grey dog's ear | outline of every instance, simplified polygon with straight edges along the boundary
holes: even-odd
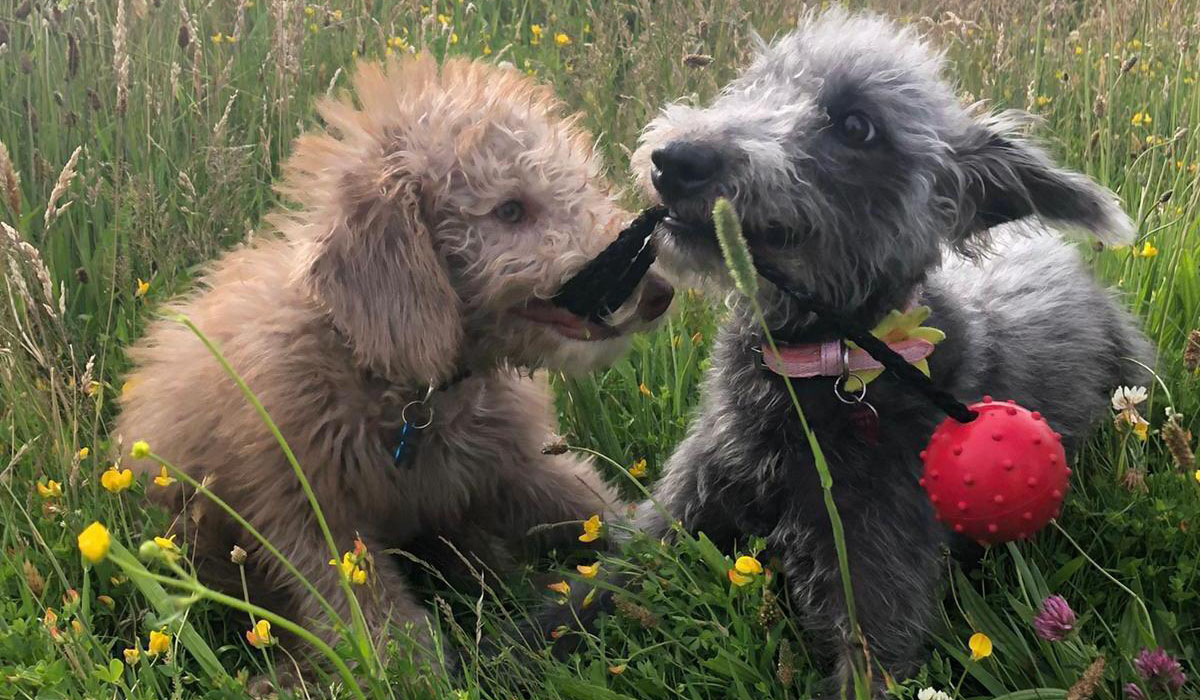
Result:
[[[371,182],[354,183],[349,177],[341,196],[346,203],[334,224],[311,240],[308,256],[301,269],[302,281],[312,295],[327,309],[335,326],[346,335],[357,362],[395,381],[441,382],[453,374],[462,335],[459,300],[423,220],[418,183],[398,179],[383,185]]]
[[[989,122],[980,123],[971,130],[967,143],[954,149],[959,168],[957,180],[959,211],[958,227],[953,236],[956,244],[969,247],[973,235],[999,224],[1035,215],[1050,224],[1084,230],[1107,244],[1130,242],[1134,233],[1132,222],[1120,207],[1116,195],[1084,175],[1058,167],[1040,147],[1001,125],[1013,121],[1011,116],[1003,115]]]

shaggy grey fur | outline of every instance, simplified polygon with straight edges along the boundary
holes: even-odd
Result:
[[[670,105],[646,129],[633,163],[644,186],[673,210],[659,240],[668,265],[729,287],[708,219],[717,196],[733,200],[756,258],[776,266],[797,289],[814,294],[869,328],[923,285],[922,302],[934,310],[928,323],[948,334],[931,357],[932,378],[965,402],[990,394],[1042,412],[1070,447],[1103,415],[1113,386],[1141,381],[1142,372],[1130,359],[1149,362],[1150,348],[1127,313],[1089,277],[1076,251],[1056,236],[1055,228],[1080,228],[1107,242],[1127,241],[1133,227],[1110,193],[1081,175],[1058,168],[1017,130],[1022,120],[1013,114],[990,116],[962,106],[941,74],[942,58],[913,34],[877,16],[833,11],[812,18],[768,48],[706,108]],[[698,414],[655,491],[656,500],[689,531],[703,532],[728,551],[748,535],[762,535],[782,561],[792,605],[815,644],[837,664],[830,690],[842,693],[855,655],[847,622],[832,537],[813,458],[780,377],[760,369],[755,356],[764,338],[746,303],[736,303],[716,342]],[[793,381],[805,414],[819,438],[835,481],[834,493],[846,531],[859,622],[868,640],[873,676],[904,676],[919,665],[937,598],[944,535],[918,482],[920,450],[944,414],[886,372],[869,385],[869,399],[881,416],[878,444],[865,442],[828,378]],[[829,332],[762,281],[762,302],[779,337],[794,343],[827,340]],[[639,509],[639,526],[655,537],[667,535],[670,523],[648,502]],[[846,124],[849,115],[872,122],[876,139],[864,145],[853,140],[867,131],[862,122]]]

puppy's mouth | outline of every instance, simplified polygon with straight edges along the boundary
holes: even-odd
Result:
[[[525,320],[545,327],[561,336],[572,340],[585,341],[602,341],[621,335],[621,330],[616,327],[595,322],[576,315],[543,299],[536,298],[512,309],[512,313]]]
[[[669,209],[667,214],[661,222],[661,227],[670,234],[681,236],[692,236],[715,237],[715,229],[711,219],[699,219],[682,216],[674,209]]]

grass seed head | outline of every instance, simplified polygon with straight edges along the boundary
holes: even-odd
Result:
[[[719,198],[713,208],[713,219],[717,237],[728,269],[738,289],[746,296],[752,299],[756,298],[758,293],[757,276],[752,257],[742,233],[741,223],[733,206],[726,198]]]

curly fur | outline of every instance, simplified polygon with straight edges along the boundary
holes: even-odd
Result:
[[[1094,284],[1074,248],[1059,240],[1055,229],[1078,228],[1109,242],[1129,240],[1133,227],[1110,193],[1084,176],[1061,169],[1017,130],[1021,120],[1013,113],[990,116],[960,105],[941,73],[942,57],[913,33],[876,16],[836,10],[804,18],[798,28],[769,47],[707,107],[671,105],[646,127],[632,164],[651,196],[654,152],[670,145],[716,151],[720,164],[700,189],[660,196],[679,224],[659,230],[664,256],[676,270],[730,288],[708,218],[717,196],[735,203],[755,258],[772,262],[796,288],[815,294],[868,329],[920,287],[933,314],[928,323],[948,333],[930,362],[933,380],[965,402],[992,394],[1040,411],[1069,445],[1077,445],[1103,413],[1112,387],[1142,380],[1135,360],[1150,361],[1149,345],[1111,295]],[[748,303],[736,302],[715,343],[698,414],[654,491],[671,518],[729,548],[750,535],[762,535],[781,559],[792,603],[815,646],[839,667],[829,686],[841,694],[857,652],[849,629],[830,527],[810,450],[781,378],[761,369],[755,355],[764,338]],[[834,395],[834,379],[794,380],[799,400],[828,460],[847,541],[859,622],[868,642],[873,675],[902,677],[919,666],[935,606],[946,536],[917,482],[920,450],[943,415],[888,373],[870,384],[868,399],[880,413],[878,443],[865,440],[847,408]],[[763,282],[760,300],[771,326],[790,343],[828,340],[827,331]],[[877,146],[856,149],[839,137],[832,124],[851,109],[868,116],[882,137]],[[649,502],[639,508],[639,525],[653,536],[666,536],[669,524]]]
[[[517,375],[518,368],[549,367],[574,373],[605,364],[625,349],[630,332],[647,328],[655,314],[640,313],[648,290],[670,293],[655,274],[639,288],[614,337],[591,341],[568,339],[551,326],[515,314],[532,299],[544,299],[609,242],[629,215],[615,206],[601,181],[590,137],[566,118],[550,91],[515,71],[456,59],[440,65],[425,56],[357,67],[351,95],[319,104],[326,128],[298,138],[280,190],[298,205],[275,216],[280,236],[229,253],[211,267],[197,291],[171,308],[187,316],[212,340],[271,413],[310,481],[340,550],[347,551],[358,536],[375,555],[372,579],[359,595],[371,632],[383,638],[388,620],[429,644],[428,616],[386,548],[430,548],[441,537],[497,566],[525,546],[532,525],[574,522],[615,507],[614,496],[587,463],[567,455],[547,456],[539,451],[554,427],[546,385]],[[182,325],[163,319],[130,352],[135,362],[115,432],[126,443],[146,439],[157,453],[212,489],[273,543],[344,617],[347,608],[330,555],[303,493],[277,442],[201,342]],[[265,551],[220,510],[180,485],[147,488],[162,503],[187,512],[177,520],[204,579],[241,590],[228,552],[235,544],[247,549],[251,596],[300,622],[322,619],[316,601]],[[471,376],[432,396],[433,425],[421,434],[407,465],[394,467],[390,453],[405,404],[467,368]],[[517,199],[528,213],[520,223],[506,223],[493,214],[498,204]],[[542,544],[572,537],[570,527],[550,528],[540,536]],[[140,473],[157,472],[157,465],[145,460],[132,463]]]

